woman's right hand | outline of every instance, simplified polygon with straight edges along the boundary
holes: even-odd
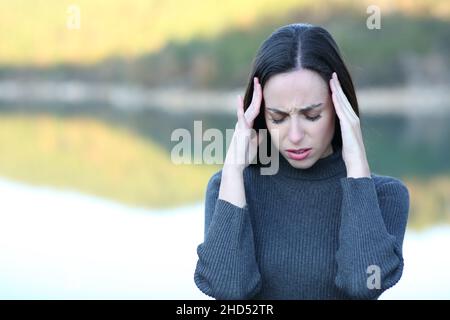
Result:
[[[239,171],[243,170],[251,163],[252,163],[257,155],[257,148],[259,141],[258,135],[253,128],[254,119],[259,115],[262,98],[262,88],[257,77],[254,77],[254,89],[251,103],[245,112],[243,99],[240,95],[238,96],[237,113],[237,121],[231,142],[225,158],[224,167],[238,169]]]

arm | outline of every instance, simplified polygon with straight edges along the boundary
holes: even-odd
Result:
[[[341,183],[343,194],[341,209],[341,222],[339,238],[339,248],[336,254],[336,259],[338,267],[335,284],[351,298],[358,299],[377,299],[384,291],[397,283],[401,277],[403,269],[402,247],[409,209],[409,192],[403,183],[395,179],[387,180],[376,189],[373,178],[347,178],[341,178]],[[372,281],[377,274],[370,266],[379,267],[380,281],[378,285]]]
[[[243,208],[246,206],[245,190],[244,185],[243,176],[243,172],[241,169],[237,169],[236,166],[224,166],[222,171],[220,187],[219,192],[219,199],[226,201],[238,207]]]
[[[204,242],[197,247],[198,260],[194,276],[194,280],[198,288],[207,295],[219,299],[249,299],[257,293],[261,286],[261,278],[256,260],[252,228],[247,205],[240,207],[218,197],[223,170],[213,176],[208,183],[205,206],[205,235]],[[242,187],[244,191],[243,179],[241,179]]]

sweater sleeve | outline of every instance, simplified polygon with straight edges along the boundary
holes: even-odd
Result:
[[[359,178],[350,178],[346,177],[341,179],[341,185],[343,194],[341,208],[341,222],[339,236],[339,247],[336,254],[337,268],[337,274],[335,278],[335,283],[339,289],[343,290],[351,299],[377,299],[386,290],[394,285],[400,280],[403,270],[402,245],[406,227],[409,209],[409,193],[407,188],[400,180],[390,177],[384,177],[382,181],[377,188],[372,174],[372,178],[367,177]]]
[[[204,242],[197,246],[198,259],[194,276],[194,280],[198,288],[207,295],[219,299],[250,299],[261,289],[261,278],[255,255],[253,232],[249,215],[248,206],[241,208],[218,198],[221,176],[221,170],[210,179],[207,187],[205,205],[205,229]]]

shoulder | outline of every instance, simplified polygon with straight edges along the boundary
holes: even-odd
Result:
[[[219,170],[212,175],[209,180],[206,187],[205,197],[208,202],[208,199],[217,199],[219,191],[222,173],[222,170]]]
[[[214,173],[210,178],[208,182],[208,188],[214,186],[218,184],[220,184],[222,173],[222,169],[220,169],[220,170]]]
[[[372,173],[371,176],[374,183],[377,194],[379,198],[395,198],[404,203],[409,203],[409,193],[408,189],[406,185],[403,181],[398,178]]]

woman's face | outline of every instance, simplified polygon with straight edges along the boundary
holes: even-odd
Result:
[[[335,113],[328,86],[318,73],[307,69],[301,69],[294,71],[275,75],[268,79],[263,89],[263,93],[265,104],[265,120],[272,139],[272,143],[293,167],[304,169],[311,167],[317,160],[333,153],[331,142],[333,138],[335,127]],[[306,158],[301,159],[304,155],[288,152],[287,149],[302,149],[311,148]]]

